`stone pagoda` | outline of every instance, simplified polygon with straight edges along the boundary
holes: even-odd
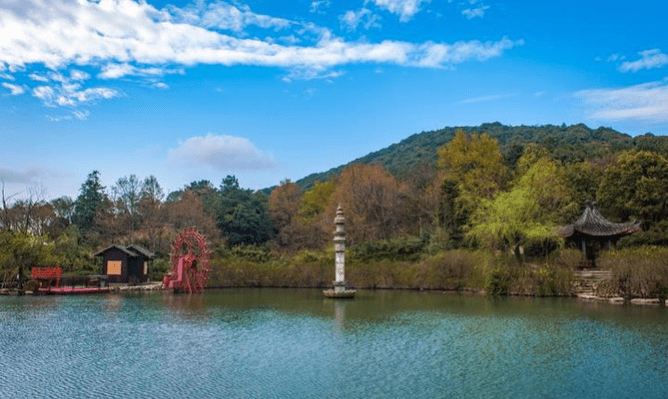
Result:
[[[346,289],[345,274],[345,220],[341,205],[338,206],[336,217],[334,221],[336,228],[334,235],[335,263],[335,280],[333,283],[333,289],[324,291],[324,296],[332,298],[352,298],[356,295],[356,290],[350,290]]]

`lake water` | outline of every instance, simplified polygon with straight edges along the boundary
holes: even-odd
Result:
[[[362,291],[354,301],[324,300],[320,290],[216,290],[196,295],[149,294],[66,297],[0,297],[0,398],[79,398],[427,398],[450,397],[475,398],[664,398],[668,396],[668,309],[585,303],[574,299],[491,299],[438,293]]]

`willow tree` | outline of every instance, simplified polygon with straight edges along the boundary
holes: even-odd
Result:
[[[527,243],[539,243],[549,240],[556,240],[556,228],[560,220],[560,215],[576,205],[572,200],[572,191],[562,169],[551,159],[546,157],[536,160],[516,182],[509,191],[499,193],[494,199],[484,199],[472,217],[473,228],[469,233],[469,238],[490,249],[512,249],[519,255],[519,247]]]

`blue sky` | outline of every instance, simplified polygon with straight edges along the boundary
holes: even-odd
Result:
[[[133,174],[140,178],[156,175],[166,194],[194,180],[207,179],[218,185],[227,174],[237,175],[243,187],[258,189],[324,171],[397,142],[420,131],[498,121],[509,125],[564,124],[584,123],[591,127],[609,126],[628,134],[668,134],[668,4],[663,0],[636,2],[587,1],[433,0],[271,1],[57,0],[0,0],[0,177],[7,195],[23,196],[36,192],[48,200],[64,195],[75,197],[89,172],[100,170],[103,184],[110,188],[119,178]]]

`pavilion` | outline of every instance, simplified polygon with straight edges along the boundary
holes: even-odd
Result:
[[[580,247],[583,253],[584,267],[593,267],[596,253],[602,249],[610,249],[622,237],[633,233],[641,229],[641,222],[637,221],[622,223],[613,223],[604,218],[596,207],[596,203],[591,201],[586,201],[584,211],[580,218],[572,224],[561,227],[558,234],[562,237]]]

